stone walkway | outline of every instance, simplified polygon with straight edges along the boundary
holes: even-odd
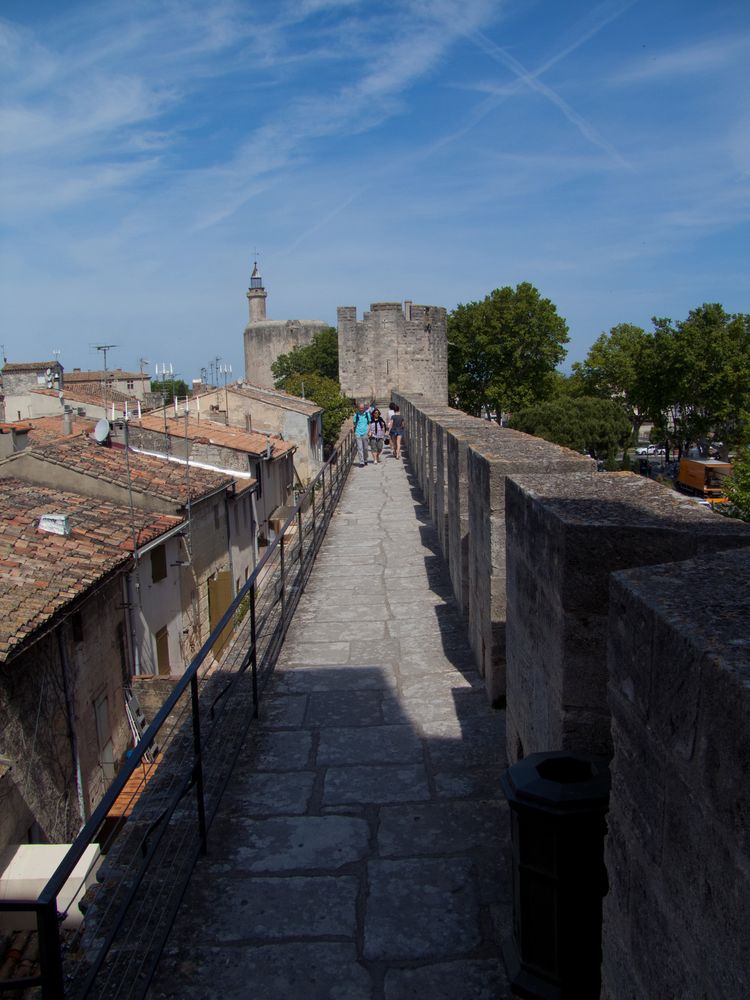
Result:
[[[261,705],[261,724],[253,728],[209,836],[209,855],[198,864],[150,992],[152,998],[256,997],[260,1000],[465,1000],[495,1000],[509,996],[500,958],[500,939],[510,925],[510,888],[508,884],[508,814],[497,780],[504,767],[504,714],[491,710],[473,663],[432,527],[412,488],[407,466],[386,455],[381,466],[354,467]]]

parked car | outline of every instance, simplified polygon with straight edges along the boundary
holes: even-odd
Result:
[[[655,445],[649,445],[647,446],[640,446],[636,448],[636,454],[640,456],[657,455],[661,455],[665,454],[665,448]]]

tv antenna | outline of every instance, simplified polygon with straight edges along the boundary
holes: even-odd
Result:
[[[103,353],[103,366],[105,373],[107,370],[107,352],[112,349],[119,345],[113,344],[96,344],[92,346],[97,350]]]

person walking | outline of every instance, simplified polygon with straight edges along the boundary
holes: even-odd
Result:
[[[370,445],[375,463],[380,465],[386,430],[386,426],[378,408],[373,408],[369,429]]]
[[[369,413],[365,410],[365,405],[362,401],[353,415],[353,425],[359,463],[359,467],[365,467],[368,463],[367,454],[369,433],[370,417]]]
[[[400,413],[400,408],[398,404],[393,404],[393,414],[389,423],[388,428],[392,451],[394,458],[399,459],[401,450],[401,443],[404,427],[404,421],[403,417]]]

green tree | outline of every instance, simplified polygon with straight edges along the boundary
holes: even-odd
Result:
[[[632,443],[637,442],[641,425],[646,417],[649,394],[648,384],[651,372],[653,337],[641,328],[631,324],[619,324],[611,328],[608,334],[604,333],[593,343],[584,362],[574,364],[572,368],[583,384],[586,395],[620,401],[628,415],[632,429]]]
[[[552,389],[550,378],[556,367],[565,357],[565,345],[568,341],[567,326],[550,299],[542,299],[537,289],[528,282],[494,290],[480,302],[459,305],[448,316],[448,366],[450,395],[460,408],[479,416],[484,407],[494,411],[499,422],[503,413],[530,405],[544,398]]]
[[[514,414],[510,422],[511,427],[602,460],[613,462],[616,453],[629,440],[631,429],[629,418],[622,405],[616,401],[589,397],[566,399],[560,398],[543,402],[534,406],[523,409]]]
[[[696,444],[705,455],[712,439],[722,440],[727,447],[745,444],[750,436],[750,314],[727,314],[720,304],[705,304],[689,313],[688,318],[675,324],[669,319],[655,317],[649,407],[652,418],[681,454]]]
[[[288,376],[279,387],[293,395],[305,397],[312,400],[323,408],[323,436],[326,449],[332,448],[338,437],[342,424],[353,411],[353,402],[341,395],[339,383],[330,378],[312,373],[295,373]]]
[[[271,367],[276,387],[281,387],[283,382],[293,374],[316,374],[338,382],[339,375],[337,330],[333,327],[328,327],[315,334],[310,344],[306,346],[293,348],[291,352],[277,356]]]
[[[745,521],[750,521],[750,446],[744,448],[733,464],[731,475],[724,480],[724,490],[732,505],[731,513]]]
[[[163,381],[151,381],[152,392],[163,394],[165,405],[169,405],[177,396],[178,400],[191,395],[191,391],[186,382],[181,379],[172,379]]]

